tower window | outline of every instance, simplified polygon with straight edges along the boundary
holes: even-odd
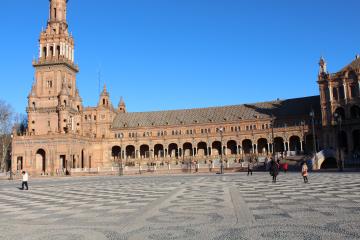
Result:
[[[103,99],[103,105],[105,105],[105,99]]]
[[[57,10],[58,9],[54,8],[54,14],[55,20],[57,17]]]

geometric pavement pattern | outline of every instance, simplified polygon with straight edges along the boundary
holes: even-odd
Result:
[[[20,182],[0,181],[0,227],[1,239],[215,239],[360,239],[360,173],[310,173],[309,184],[304,184],[300,173],[280,173],[277,183],[272,183],[270,174],[256,171],[253,176],[248,176],[244,173],[217,175],[200,175],[195,174],[168,176],[83,177],[79,178],[38,179],[30,181],[30,191],[18,191]]]

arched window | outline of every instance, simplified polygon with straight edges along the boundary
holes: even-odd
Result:
[[[352,85],[350,86],[351,90],[351,97],[354,98],[358,97],[358,89],[356,85]]]
[[[345,98],[344,87],[342,84],[339,88],[339,97],[340,99],[344,99]]]
[[[338,97],[338,93],[337,88],[334,87],[332,90],[333,92],[333,98],[336,100],[340,99]]]
[[[47,57],[47,48],[45,47],[43,47],[43,57]]]

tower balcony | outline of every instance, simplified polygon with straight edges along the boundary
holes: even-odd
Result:
[[[79,66],[64,56],[49,56],[47,57],[42,57],[38,59],[34,59],[31,64],[35,67],[45,66],[54,65],[65,65],[70,68],[76,72],[79,72]]]

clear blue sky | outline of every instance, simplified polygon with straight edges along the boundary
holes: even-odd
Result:
[[[101,69],[101,82],[107,84],[114,106],[117,106],[120,96],[124,97],[128,111],[146,111],[227,105],[318,95],[318,87],[316,83],[319,57],[325,55],[330,73],[337,71],[354,59],[356,53],[360,53],[360,10],[360,0],[177,0],[70,0],[68,6],[68,22],[76,41],[75,58],[81,69],[76,80],[85,106],[95,105],[98,100],[98,70]],[[24,113],[33,78],[34,70],[31,65],[32,58],[38,55],[38,39],[42,26],[46,27],[49,0],[16,1],[12,0],[2,0],[0,12],[1,32],[0,44],[1,60],[1,84],[0,97],[13,105],[16,111]]]

